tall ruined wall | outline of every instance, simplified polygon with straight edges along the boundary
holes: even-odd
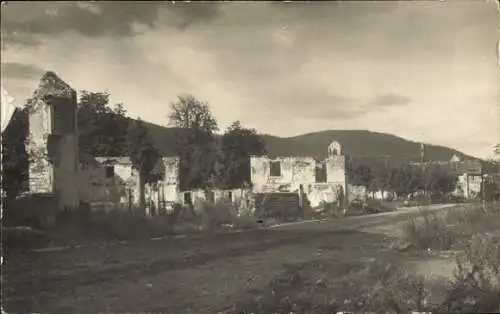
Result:
[[[346,163],[345,156],[339,155],[335,156],[331,156],[327,158],[325,162],[327,170],[327,182],[332,183],[338,183],[345,184],[346,174]]]
[[[29,191],[33,193],[50,193],[54,192],[54,178],[53,167],[48,158],[48,149],[47,145],[48,141],[48,136],[51,130],[51,111],[49,105],[38,99],[32,104],[34,106],[29,115],[29,136],[27,142],[27,151],[30,156],[29,171]]]
[[[348,202],[349,193],[347,184],[346,157],[342,155],[342,145],[334,140],[328,147],[328,157],[324,162],[326,173],[326,182],[324,182],[324,174],[322,175],[317,171],[319,164],[313,157],[280,157],[272,159],[265,156],[254,156],[250,158],[251,168],[251,180],[254,193],[287,192],[291,192],[298,191],[301,184],[312,207],[318,206],[322,202],[333,202],[338,200],[342,194],[344,201]],[[271,175],[271,164],[274,162],[280,163],[280,175]]]
[[[80,198],[83,202],[88,203],[95,208],[103,207],[113,209],[128,209],[138,204],[138,174],[132,167],[131,163],[122,163],[112,162],[105,158],[96,157],[98,158],[86,157],[86,161],[81,160],[80,171]],[[106,173],[106,165],[113,165],[114,171],[114,176],[108,177]]]
[[[180,164],[180,157],[163,157],[162,159],[165,170],[165,174],[163,182],[163,200],[167,202],[175,202],[179,201],[180,181],[179,183],[180,178],[179,174]]]
[[[332,185],[336,186],[338,190],[338,188],[342,187],[342,192],[344,196],[346,204],[353,200],[349,196],[351,195],[348,189],[349,189],[347,177],[346,164],[346,156],[340,155],[330,155],[325,161],[326,165],[327,177],[327,182]]]
[[[253,187],[253,191],[257,193],[283,191],[294,191],[298,189],[301,183],[303,186],[315,182],[315,177],[316,161],[310,157],[281,157],[273,159],[263,156],[253,156],[250,161],[251,165],[251,179]],[[281,172],[279,176],[271,176],[271,168],[270,161],[279,162]]]
[[[76,92],[53,72],[48,72],[41,78],[39,86],[32,98],[28,100],[29,114],[29,136],[27,148],[30,155],[29,185],[31,193],[56,193],[60,209],[73,209],[79,207],[79,195],[78,184],[73,184],[78,176],[78,133],[76,119],[77,112],[76,97]]]

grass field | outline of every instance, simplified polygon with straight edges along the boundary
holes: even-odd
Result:
[[[166,240],[129,242],[114,245],[92,246],[48,252],[7,252],[7,280],[4,293],[4,307],[7,312],[87,313],[95,312],[242,313],[276,312],[281,313],[324,313],[339,309],[403,311],[409,309],[444,307],[448,291],[453,291],[443,279],[454,280],[451,274],[441,269],[455,269],[455,256],[491,256],[479,262],[465,258],[460,265],[488,265],[485,260],[496,262],[493,251],[496,236],[486,234],[499,218],[493,209],[485,217],[457,207],[442,209],[436,208],[428,211],[412,210],[338,219],[330,221],[290,225],[278,228],[251,230],[230,234],[201,234]],[[427,243],[418,239],[420,232],[408,232],[409,225],[416,224],[414,230],[437,230],[445,227],[429,218],[433,215],[443,220],[461,236],[453,237],[451,249],[429,249],[417,243]],[[496,292],[495,285],[483,283],[483,291],[491,291],[468,302],[481,309],[488,309],[487,299]],[[467,241],[476,233],[475,243],[488,243],[482,251],[461,255],[467,248]],[[474,284],[466,285],[469,281],[461,279],[458,291],[470,291]],[[430,278],[428,270],[442,273],[441,278]],[[492,272],[494,268],[483,266],[483,273]],[[457,219],[462,221],[460,229],[453,224]],[[480,242],[479,234],[492,239]],[[449,308],[457,309],[458,305],[448,302]],[[426,215],[428,223],[419,223]],[[461,278],[466,278],[468,273],[464,271]]]

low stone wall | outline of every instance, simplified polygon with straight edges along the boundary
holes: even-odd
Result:
[[[58,200],[56,194],[50,193],[46,194],[29,194],[21,196],[17,199],[8,201],[5,207],[4,205],[5,224],[8,226],[28,226],[34,228],[48,229],[54,226],[57,213],[58,213]]]

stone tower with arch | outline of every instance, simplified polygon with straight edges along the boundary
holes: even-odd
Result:
[[[342,145],[338,142],[336,141],[332,141],[328,146],[328,157],[333,156],[337,156],[342,155]]]
[[[332,141],[328,146],[328,154],[326,160],[325,159],[326,169],[327,183],[333,185],[337,187],[341,187],[344,195],[347,195],[348,186],[346,166],[346,156],[343,155],[343,149],[342,144],[336,141]]]
[[[29,113],[29,137],[27,145],[27,151],[30,156],[29,175],[29,192],[33,195],[53,195],[57,201],[59,209],[73,209],[79,207],[79,174],[77,115],[77,107],[76,92],[53,72],[49,71],[42,76],[38,87],[35,91],[32,98],[27,101],[27,105]]]

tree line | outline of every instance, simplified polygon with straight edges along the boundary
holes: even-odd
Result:
[[[169,122],[175,133],[175,143],[165,143],[174,146],[175,155],[180,156],[180,179],[181,189],[217,187],[241,187],[250,182],[250,168],[249,155],[262,155],[267,153],[266,145],[254,129],[243,127],[239,121],[233,122],[222,135],[216,134],[219,130],[218,124],[211,112],[208,103],[199,100],[191,95],[177,97],[177,101],[170,104]],[[79,152],[94,156],[129,156],[135,169],[139,170],[143,183],[154,182],[158,179],[153,170],[161,155],[150,135],[146,123],[126,117],[127,112],[122,104],[111,105],[109,93],[81,91],[77,106],[77,120],[79,135]],[[26,108],[15,112],[10,124],[2,135],[3,154],[2,165],[2,188],[10,199],[15,197],[24,189],[28,176],[29,157],[25,145],[28,135],[28,117]]]
[[[165,145],[173,145],[175,154],[180,157],[180,189],[208,188],[212,187],[231,188],[243,187],[250,182],[250,155],[264,155],[268,152],[265,143],[254,129],[243,127],[239,121],[235,121],[221,134],[216,118],[212,114],[208,103],[197,99],[191,95],[178,97],[170,106],[169,123],[175,133],[175,141]],[[146,123],[126,117],[127,112],[122,104],[111,105],[109,93],[81,91],[77,106],[78,112],[79,148],[81,152],[94,156],[129,156],[135,168],[139,170],[145,183],[158,180],[152,171],[161,155],[150,135]],[[448,194],[456,188],[458,179],[456,174],[445,166],[437,164],[429,164],[425,167],[412,165],[406,162],[392,162],[385,159],[376,159],[369,161],[353,158],[348,165],[348,177],[351,184],[364,186],[369,191],[392,192],[399,196],[404,196],[420,191],[431,194]],[[9,197],[15,197],[22,190],[27,178],[28,158],[25,145],[28,122],[26,109],[15,112],[10,124],[2,135],[3,155],[2,166],[2,187]]]
[[[395,193],[397,197],[404,197],[415,194],[420,191],[428,195],[447,195],[456,189],[458,181],[458,174],[445,165],[434,163],[422,164],[418,165],[405,162],[394,162],[389,159],[368,161],[354,158],[350,160],[348,168],[348,174],[349,182],[354,185],[363,186],[370,192],[374,192],[378,191]]]

